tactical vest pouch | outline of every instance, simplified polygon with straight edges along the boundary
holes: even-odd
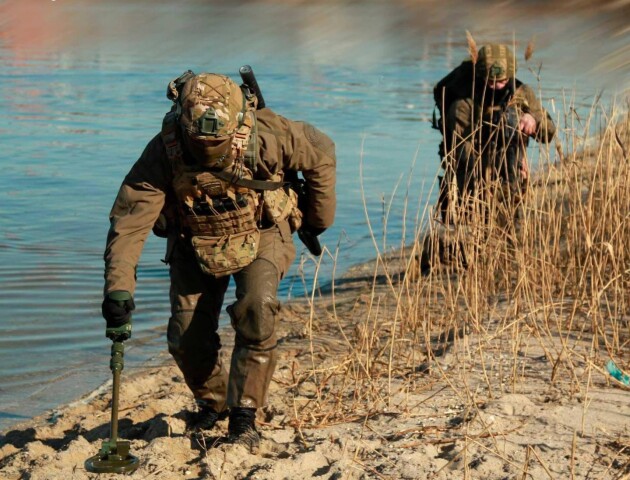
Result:
[[[277,224],[288,219],[292,232],[296,231],[301,226],[302,220],[302,213],[298,207],[298,202],[297,193],[291,188],[280,188],[275,190],[268,190],[263,192],[263,211],[267,219],[273,223]]]
[[[294,189],[290,188],[288,192],[291,199],[292,206],[291,211],[288,217],[288,222],[290,226],[292,232],[299,230],[302,225],[303,221],[303,214],[299,207],[298,200],[298,194]]]
[[[255,228],[245,232],[217,237],[209,236],[192,236],[192,244],[198,263],[204,273],[217,277],[225,276],[236,272],[253,262],[256,257],[259,243],[260,234],[259,229]]]
[[[186,223],[192,236],[205,236],[220,237],[248,231],[257,227],[257,200],[252,193],[238,193],[219,198],[206,197],[206,202],[195,202],[193,209],[186,217]]]

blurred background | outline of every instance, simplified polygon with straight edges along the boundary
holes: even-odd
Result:
[[[228,74],[239,82],[238,69],[243,63],[252,65],[268,106],[288,118],[309,121],[335,139],[338,159],[338,208],[336,222],[321,238],[332,254],[324,256],[318,284],[329,283],[349,266],[376,256],[375,243],[382,252],[413,241],[415,228],[434,201],[440,133],[431,129],[433,85],[468,56],[467,29],[479,45],[493,40],[516,45],[519,66],[518,77],[535,88],[562,130],[588,116],[595,101],[626,104],[630,78],[630,2],[576,2],[404,1],[166,1],[10,0],[0,3],[1,114],[0,187],[0,430],[84,395],[109,378],[109,346],[100,312],[104,250],[110,208],[122,179],[149,140],[160,130],[162,117],[171,105],[165,96],[166,84],[187,69]],[[165,350],[164,328],[168,317],[168,269],[163,263],[164,241],[150,236],[139,267],[133,339],[127,343],[126,368],[134,370]],[[315,263],[296,238],[299,258],[280,288],[283,301],[303,294],[314,282]],[[526,63],[522,55],[528,42],[534,42],[534,56]],[[534,145],[530,156],[535,164],[539,153]]]

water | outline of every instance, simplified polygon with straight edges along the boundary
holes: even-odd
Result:
[[[432,110],[432,85],[466,57],[465,30],[470,30],[480,42],[498,40],[523,44],[535,33],[538,47],[533,60],[542,63],[542,84],[547,106],[560,112],[564,87],[574,96],[579,109],[586,111],[599,86],[612,95],[628,87],[627,28],[618,15],[550,12],[539,18],[533,15],[538,3],[490,12],[483,2],[476,11],[449,1],[415,7],[413,2],[234,2],[87,2],[8,1],[0,5],[1,106],[0,204],[0,430],[84,394],[108,378],[109,343],[104,337],[100,306],[102,295],[102,255],[108,224],[107,215],[123,177],[151,137],[156,134],[169,104],[164,94],[167,82],[187,69],[225,73],[236,79],[239,66],[252,64],[269,107],[290,118],[310,121],[335,139],[338,155],[338,208],[336,224],[322,238],[333,252],[338,248],[337,271],[375,255],[364,211],[366,207],[379,247],[383,247],[383,205],[391,204],[385,249],[410,240],[417,211],[433,200],[439,135],[428,126]],[[168,313],[168,271],[161,262],[164,246],[160,239],[150,237],[139,265],[133,340],[127,343],[126,364],[131,370],[165,349],[164,329]],[[301,294],[302,274],[311,283],[315,265],[308,260],[298,269],[298,261],[280,289],[284,299]],[[333,261],[325,259],[322,280],[329,281]],[[537,85],[533,74],[523,67],[518,77]],[[402,210],[408,191],[409,214],[405,223]]]

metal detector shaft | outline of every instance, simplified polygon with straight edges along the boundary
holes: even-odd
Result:
[[[119,399],[120,379],[121,373],[124,367],[124,346],[123,342],[113,342],[111,352],[110,368],[113,374],[112,406],[111,410],[110,433],[110,442],[114,443],[117,441],[118,433],[118,415]]]

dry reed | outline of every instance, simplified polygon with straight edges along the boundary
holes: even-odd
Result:
[[[456,400],[463,421],[458,426],[424,429],[421,442],[438,444],[453,442],[451,434],[463,425],[476,425],[478,431],[455,436],[466,445],[459,455],[474,447],[501,457],[495,437],[507,434],[485,423],[480,410],[486,401],[506,393],[527,392],[528,382],[534,377],[545,382],[566,398],[579,398],[583,405],[582,421],[575,435],[584,435],[584,419],[588,414],[591,389],[611,381],[604,373],[604,365],[609,358],[626,370],[630,365],[627,354],[630,343],[630,187],[628,148],[630,144],[630,115],[614,104],[606,108],[596,101],[587,118],[581,119],[570,104],[558,122],[560,146],[540,146],[540,163],[521,208],[520,223],[514,224],[513,202],[496,201],[502,187],[491,183],[484,195],[468,199],[471,206],[459,226],[446,228],[423,206],[414,245],[398,244],[398,251],[385,250],[386,236],[380,241],[365,210],[376,253],[369,288],[345,309],[338,307],[333,278],[332,303],[319,307],[315,286],[309,300],[312,310],[308,328],[312,339],[332,324],[341,349],[330,357],[314,356],[310,367],[296,374],[315,383],[315,400],[295,412],[297,425],[314,427],[368,418],[386,412],[411,412],[421,406],[405,404],[405,392],[426,392],[427,400],[447,395]],[[417,259],[427,246],[424,237],[443,240],[440,259],[429,276],[417,276]],[[544,461],[532,446],[525,451],[520,468],[523,479],[534,462],[549,479],[553,477]],[[391,203],[383,208],[383,218],[388,217]],[[574,476],[573,459],[566,466]],[[605,478],[609,468],[594,478]]]

